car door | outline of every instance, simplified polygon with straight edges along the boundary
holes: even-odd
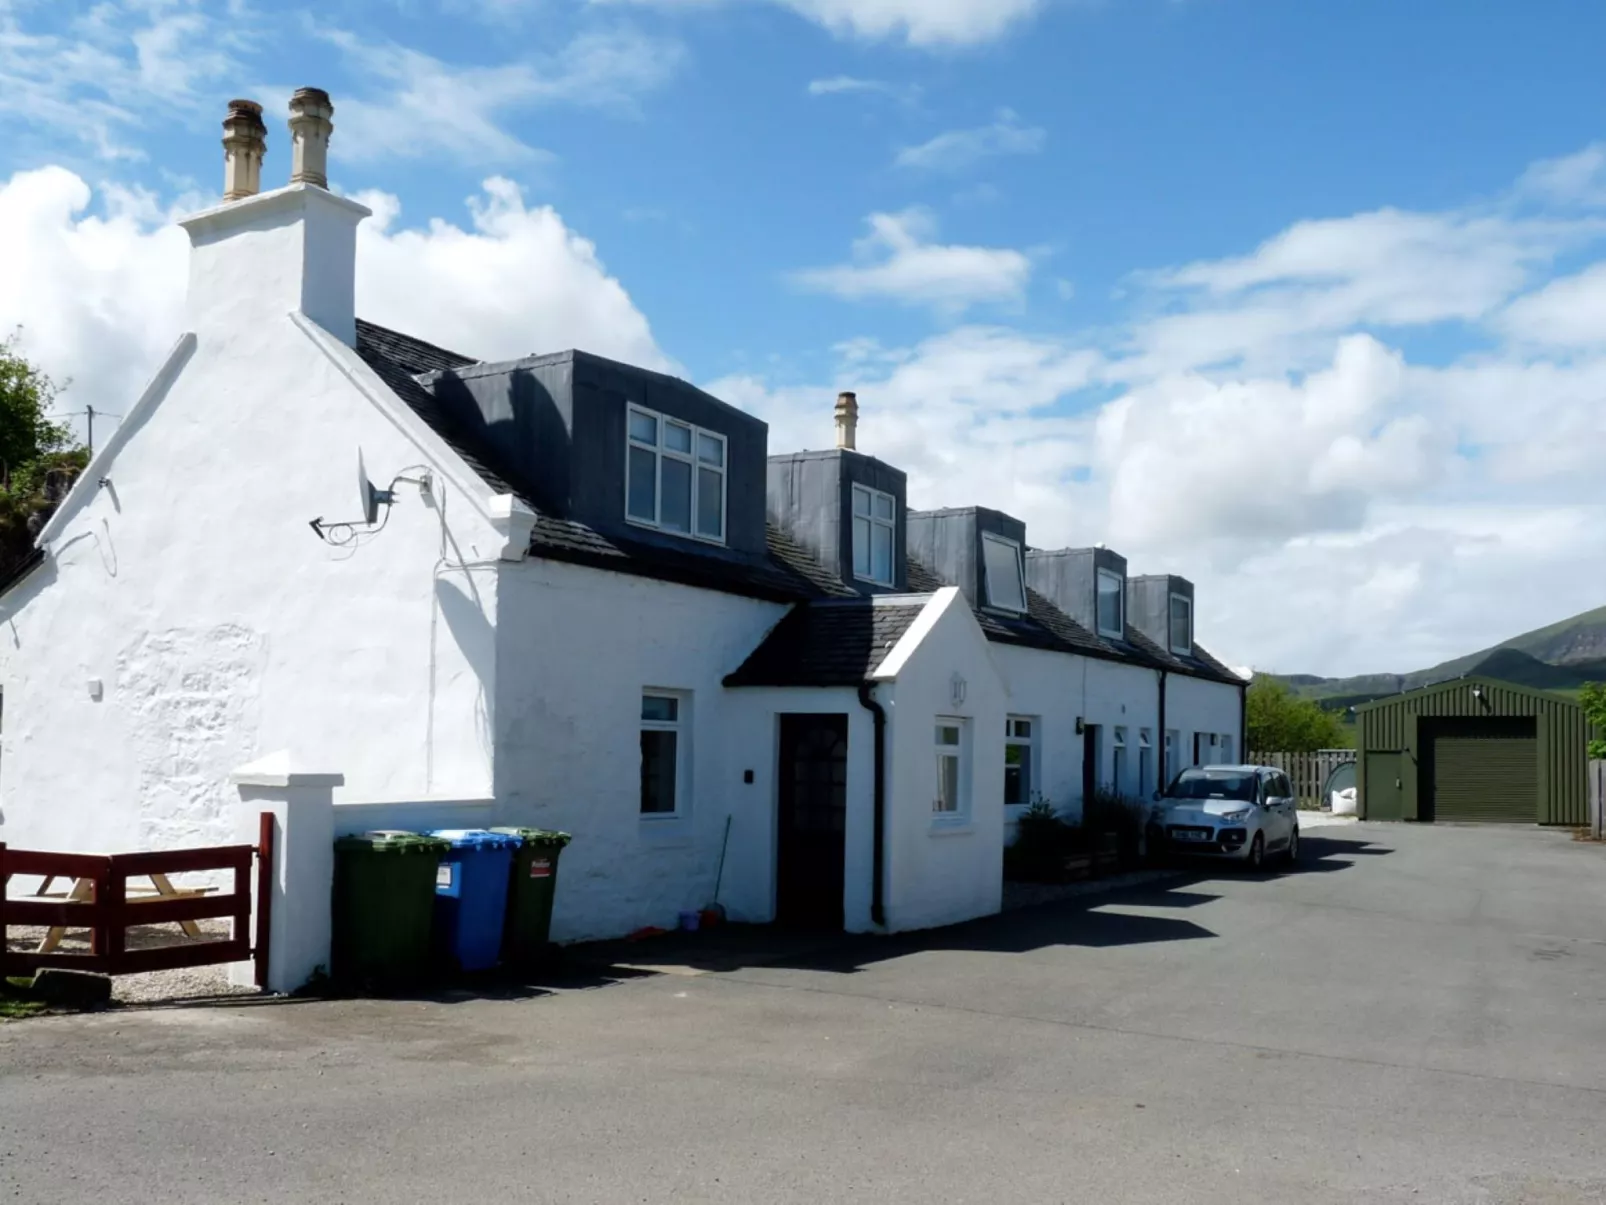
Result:
[[[1280,771],[1273,776],[1276,788],[1278,823],[1278,848],[1286,847],[1291,839],[1296,821],[1296,804],[1291,783],[1286,774]]]
[[[1269,851],[1276,848],[1281,838],[1277,807],[1277,789],[1274,772],[1262,771],[1258,776],[1259,827],[1262,834],[1265,848]]]
[[[1261,776],[1261,827],[1267,852],[1281,848],[1286,838],[1283,826],[1279,777],[1275,771],[1264,771]]]

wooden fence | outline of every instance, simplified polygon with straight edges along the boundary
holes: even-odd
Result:
[[[1268,752],[1251,753],[1248,760],[1252,764],[1272,766],[1288,774],[1301,807],[1312,808],[1328,806],[1329,802],[1323,795],[1325,785],[1333,770],[1341,765],[1356,763],[1356,751],[1352,749],[1322,750],[1308,753]]]
[[[90,855],[11,849],[0,842],[0,977],[30,974],[44,967],[70,968],[113,975],[254,960],[257,984],[264,986],[271,929],[270,909],[274,830],[272,813],[262,813],[258,844],[107,855]],[[129,927],[228,917],[232,921],[228,938],[129,950],[126,940]],[[230,892],[217,894],[179,891],[130,896],[128,879],[142,877],[163,885],[168,875],[203,871],[232,871]],[[36,951],[7,951],[6,926],[40,926],[53,931]],[[46,882],[33,897],[7,898],[5,889],[13,875],[39,876]],[[91,938],[88,952],[58,950],[55,944],[63,930],[89,930]],[[253,860],[256,864],[258,901],[254,939],[251,931]],[[42,895],[52,879],[73,885],[55,898]]]

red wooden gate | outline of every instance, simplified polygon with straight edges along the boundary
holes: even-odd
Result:
[[[89,855],[10,849],[0,842],[0,977],[29,974],[43,967],[64,967],[113,975],[254,960],[257,986],[265,987],[270,943],[274,821],[272,813],[261,813],[258,844],[109,855]],[[125,947],[128,927],[215,918],[232,919],[229,937],[131,951]],[[199,871],[232,871],[230,890],[226,893],[128,898],[128,879]],[[89,952],[18,952],[6,950],[5,933],[9,924],[90,930],[92,938]],[[13,875],[30,875],[91,884],[86,899],[5,898],[5,887]],[[251,931],[253,858],[256,862],[258,903],[254,940]]]

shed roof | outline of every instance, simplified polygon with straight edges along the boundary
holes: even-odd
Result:
[[[1566,696],[1480,675],[1467,675],[1407,691],[1381,697],[1355,707],[1357,714],[1437,696],[1473,685],[1483,686],[1540,703],[1570,707],[1581,710],[1581,704]]]

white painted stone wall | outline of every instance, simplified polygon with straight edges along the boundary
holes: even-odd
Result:
[[[732,830],[721,901],[734,919],[764,922],[774,919],[776,906],[777,820],[779,803],[779,716],[789,713],[834,713],[848,716],[847,812],[844,863],[844,927],[853,932],[871,932],[874,819],[874,726],[871,712],[861,706],[855,688],[741,688],[725,691],[723,730],[725,734],[726,770],[722,781],[728,785]],[[742,784],[743,772],[752,769],[754,784]]]
[[[782,605],[673,584],[539,560],[504,568],[500,592],[501,636],[498,653],[496,797],[502,822],[568,830],[576,839],[564,854],[553,924],[557,941],[621,935],[648,924],[669,927],[680,910],[699,908],[712,897],[725,816],[735,815],[726,873],[731,879],[728,907],[734,917],[762,920],[773,916],[773,890],[762,867],[773,867],[773,800],[741,782],[742,768],[766,773],[775,755],[773,734],[760,714],[740,715],[751,692],[725,690],[721,679],[739,665],[787,610]],[[689,798],[679,819],[643,818],[640,813],[640,708],[644,688],[686,692]]]
[[[1174,772],[1194,763],[1194,735],[1199,732],[1230,736],[1233,743],[1230,761],[1242,762],[1247,754],[1240,746],[1241,692],[1232,685],[1172,674],[1167,679],[1167,726],[1179,730],[1181,735],[1180,756],[1182,764],[1174,768]],[[1209,749],[1201,749],[1200,763],[1212,760]],[[1218,762],[1228,760],[1218,752],[1214,760]]]
[[[286,233],[257,230],[209,248],[200,288],[204,297],[230,300],[191,313],[193,332],[152,397],[135,406],[48,530],[49,561],[0,600],[0,680],[5,705],[0,754],[0,838],[22,847],[105,852],[231,840],[237,798],[228,773],[266,752],[284,748],[344,774],[349,798],[490,794],[497,558],[503,538],[449,455],[410,414],[382,408],[360,386],[384,390],[351,349],[287,310]],[[405,485],[384,530],[341,550],[315,539],[308,520],[356,518],[358,448],[381,485],[403,469],[430,468],[436,483],[429,499]],[[349,312],[349,299],[323,296],[305,303],[325,315]],[[320,288],[342,287],[340,273],[322,272]],[[308,220],[352,221],[351,215],[312,212]]]
[[[1084,737],[1075,731],[1077,718],[1101,727],[1095,782],[1116,786],[1114,732],[1117,725],[1127,728],[1127,769],[1120,788],[1130,795],[1139,794],[1139,736],[1142,728],[1150,729],[1155,741],[1151,774],[1158,775],[1160,738],[1157,725],[1158,685],[1155,671],[1120,663],[1013,645],[993,644],[993,656],[1009,689],[1008,714],[1036,719],[1036,764],[1034,790],[1043,792],[1061,814],[1071,820],[1082,815]],[[1006,839],[1013,839],[1014,825],[1024,807],[1008,807]],[[1000,725],[997,740],[1005,739]]]
[[[894,681],[877,687],[877,698],[888,708],[887,753],[889,812],[887,819],[887,928],[896,931],[936,927],[996,913],[1001,905],[1004,818],[1003,795],[1003,733],[1008,693],[992,657],[992,647],[957,589],[940,590],[876,676],[895,673]],[[966,720],[968,741],[964,761],[969,808],[963,821],[935,815],[932,804],[937,795],[936,725],[940,716]],[[963,682],[962,699],[954,699],[955,678]]]

